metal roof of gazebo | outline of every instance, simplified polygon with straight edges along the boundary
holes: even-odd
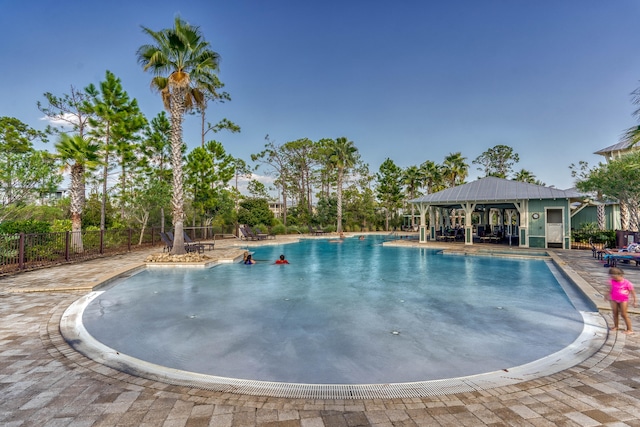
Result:
[[[533,184],[493,177],[485,177],[472,182],[419,197],[408,202],[413,203],[439,205],[454,205],[469,202],[505,202],[517,200],[546,199],[573,199],[584,197],[574,189],[564,190]]]

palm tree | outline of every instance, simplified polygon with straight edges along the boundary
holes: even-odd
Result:
[[[421,187],[422,187],[425,180],[425,176],[423,170],[417,166],[413,165],[404,170],[403,173],[402,180],[409,194],[409,199],[414,199],[417,191]],[[412,228],[415,226],[414,222],[414,218],[415,204],[411,202],[411,219],[410,224]]]
[[[525,169],[521,169],[520,171],[516,172],[516,173],[513,180],[516,181],[534,184],[536,183],[536,178],[534,174],[532,172]]]
[[[72,246],[75,252],[83,252],[83,247],[81,231],[82,231],[82,214],[85,203],[85,172],[94,168],[99,164],[100,156],[100,146],[87,139],[79,135],[71,136],[63,133],[55,146],[59,157],[65,164],[66,168],[70,169],[71,177],[70,206],[72,225]]]
[[[420,165],[420,168],[424,176],[424,180],[423,184],[426,189],[428,194],[442,190],[444,188],[443,175],[443,167],[430,160],[427,160]]]
[[[328,157],[332,166],[337,170],[337,231],[338,233],[342,232],[342,189],[345,171],[347,171],[355,166],[359,158],[358,151],[353,142],[348,140],[346,137],[340,137],[335,140],[329,140],[327,146],[329,154]]]
[[[456,153],[451,153],[447,156],[446,156],[443,164],[444,170],[444,177],[449,187],[453,187],[457,185],[463,184],[468,175],[468,170],[469,166],[466,162],[466,158],[462,156],[461,151]]]
[[[190,25],[176,16],[174,28],[155,31],[143,26],[143,32],[152,37],[155,43],[141,46],[137,51],[138,61],[145,71],[153,72],[152,86],[161,93],[164,105],[171,116],[171,138],[173,181],[172,210],[175,240],[171,252],[175,255],[186,253],[183,237],[184,223],[184,191],[183,186],[182,159],[182,122],[187,109],[197,106],[192,101],[193,88],[200,82],[213,78],[218,70],[219,55],[211,49],[209,43],[205,41],[199,28]]]
[[[640,125],[638,126],[634,126],[626,130],[623,134],[621,138],[622,141],[627,143],[629,148],[634,146],[640,142]]]

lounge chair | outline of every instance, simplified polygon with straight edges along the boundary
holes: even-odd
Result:
[[[263,236],[266,239],[275,239],[275,234],[271,233],[262,233],[262,232],[257,226],[255,230],[253,230],[249,227],[250,230],[254,232],[255,235],[259,237]]]
[[[172,241],[166,233],[162,232],[160,232],[160,237],[165,246],[163,248],[163,252],[168,251],[166,252],[170,252],[174,243]]]
[[[263,240],[267,238],[264,236],[259,236],[254,233],[248,226],[244,225],[239,227],[242,234],[241,239],[244,237],[244,240]]]
[[[186,252],[191,252],[204,253],[204,245],[198,243],[194,243],[190,244],[185,240],[184,245]],[[174,236],[170,230],[169,232],[164,233],[160,233],[162,239],[166,246],[165,247],[169,251],[173,248]],[[164,238],[163,235],[164,234]]]
[[[454,234],[449,234],[444,236],[447,241],[451,241],[462,240],[464,239],[464,233],[463,229],[457,227],[453,233]]]
[[[315,235],[322,235],[327,233],[323,230],[319,228],[314,228],[310,225],[308,225],[309,230],[310,234]]]
[[[186,244],[191,245],[198,245],[207,246],[209,250],[213,250],[215,245],[215,242],[208,242],[194,241],[190,238],[186,232],[183,232],[184,240]]]
[[[640,255],[627,252],[613,252],[608,251],[602,256],[605,262],[604,267],[615,267],[620,262],[626,263],[628,264],[633,261],[636,266],[640,265]]]
[[[250,236],[251,236],[253,240],[263,240],[267,239],[267,235],[265,234],[259,234],[253,231],[250,226],[245,225],[245,229],[249,235]]]

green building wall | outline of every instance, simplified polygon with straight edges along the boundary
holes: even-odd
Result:
[[[588,206],[577,213],[572,218],[572,229],[580,229],[582,224],[597,224],[597,206]],[[615,204],[605,205],[605,228],[609,230],[617,230],[621,229],[620,214],[619,205]]]
[[[564,226],[562,247],[566,249],[570,249],[570,231],[571,227],[570,208],[569,201],[565,199],[544,199],[540,200],[529,200],[529,227],[528,231],[529,237],[529,247],[536,248],[547,248],[546,229],[546,209],[563,209],[563,222]],[[538,218],[533,218],[534,214],[538,214]]]

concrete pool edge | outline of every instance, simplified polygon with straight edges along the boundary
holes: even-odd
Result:
[[[563,260],[553,251],[547,251],[553,262],[563,275],[589,299],[592,301],[599,311],[610,311],[611,307],[602,294],[598,291],[573,269],[567,262]]]
[[[97,363],[134,376],[168,384],[198,388],[207,390],[257,396],[292,398],[331,399],[356,399],[421,397],[479,391],[512,385],[549,376],[583,363],[592,358],[591,363],[596,364],[601,360],[595,356],[606,343],[608,336],[605,319],[598,312],[581,312],[584,322],[583,331],[573,343],[561,350],[543,358],[520,366],[497,371],[463,377],[403,383],[373,384],[304,384],[249,380],[221,377],[178,370],[146,362],[121,353],[102,344],[89,334],[82,323],[84,308],[103,291],[94,291],[77,300],[65,310],[60,320],[60,334],[73,349]]]

